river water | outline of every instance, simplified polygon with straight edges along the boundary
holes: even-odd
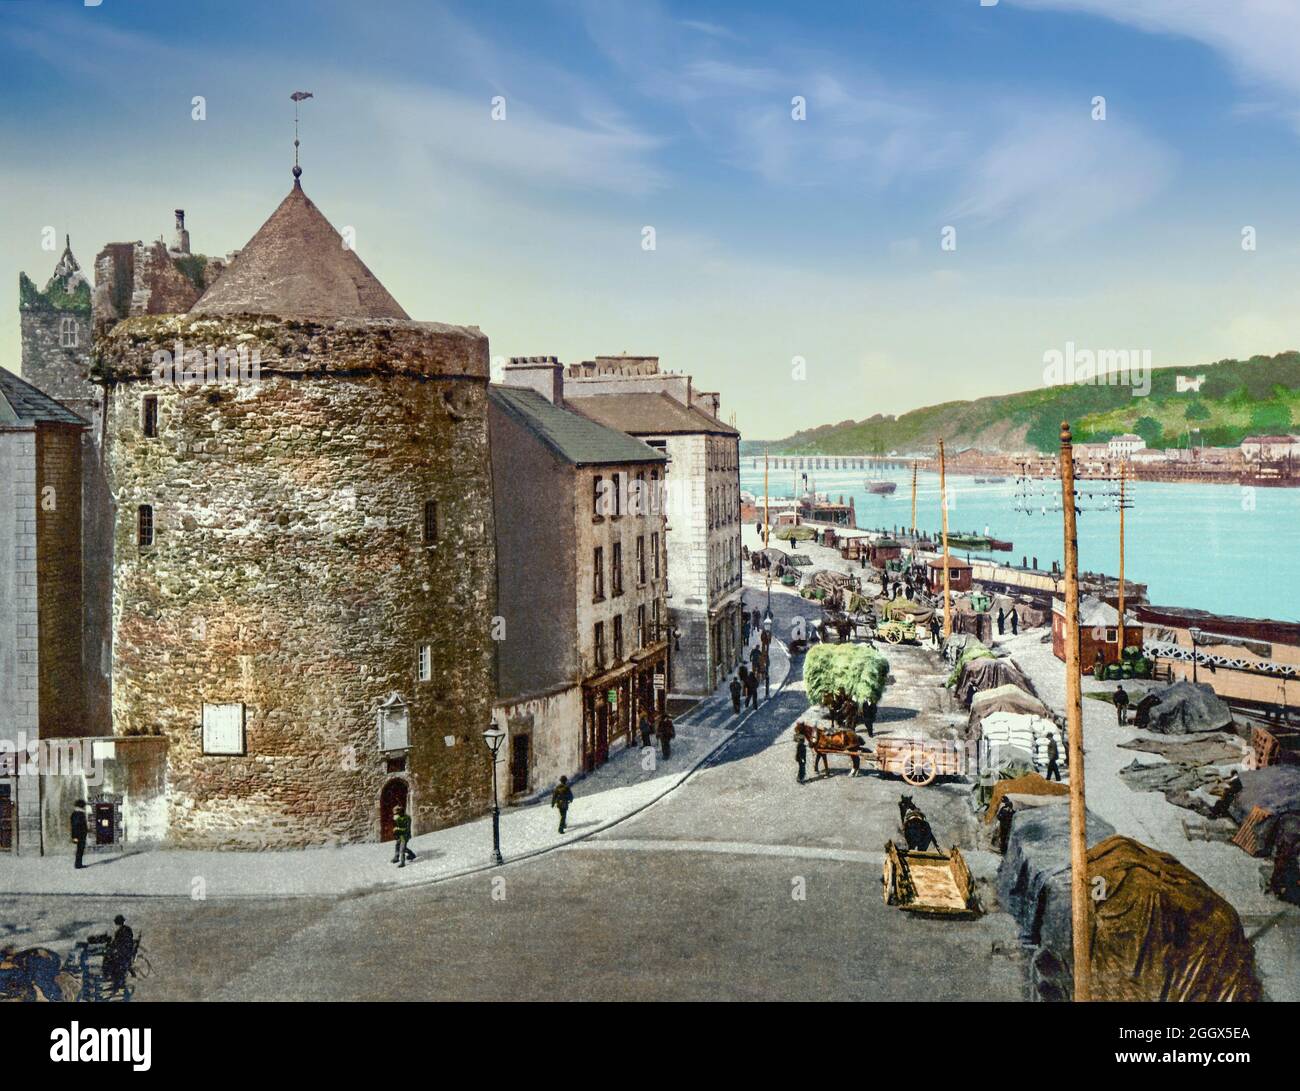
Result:
[[[1131,504],[1126,513],[1126,579],[1148,585],[1148,598],[1155,604],[1203,609],[1218,613],[1300,622],[1300,489],[1130,481],[1126,488]],[[950,532],[986,533],[1013,543],[1013,551],[982,555],[1018,565],[1024,557],[1045,569],[1063,557],[1063,536],[1059,481],[976,483],[973,476],[948,475]],[[896,481],[897,492],[886,496],[867,493],[867,470],[808,470],[818,492],[835,500],[853,498],[859,528],[910,526],[911,469],[871,473],[871,478]],[[1080,514],[1078,521],[1080,567],[1117,576],[1119,512],[1113,484],[1084,481],[1078,482]],[[937,534],[942,521],[937,473],[918,473],[917,527]],[[763,499],[763,468],[750,458],[741,458],[741,488]],[[800,471],[771,471],[771,496],[794,496]]]

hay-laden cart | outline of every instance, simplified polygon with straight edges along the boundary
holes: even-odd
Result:
[[[949,853],[900,849],[892,840],[886,843],[882,878],[884,903],[910,912],[955,917],[977,917],[981,911],[975,894],[973,878],[958,848],[954,846]]]

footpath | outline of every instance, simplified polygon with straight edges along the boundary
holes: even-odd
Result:
[[[140,852],[88,855],[86,869],[74,870],[70,856],[0,858],[0,893],[15,895],[274,899],[349,895],[442,881],[493,868],[491,815],[470,822],[414,837],[410,846],[418,857],[400,870],[392,861],[393,845],[372,843],[278,851],[236,852],[160,849]],[[674,720],[676,735],[667,761],[656,748],[643,750],[637,743],[614,752],[603,767],[571,781],[575,795],[565,835],[558,834],[558,812],[549,806],[549,792],[531,803],[503,808],[500,821],[501,850],[506,864],[527,859],[600,833],[650,806],[678,787],[756,714],[752,709],[735,716],[725,682],[711,695]],[[784,644],[772,642],[771,687],[773,697],[789,675],[790,661]]]

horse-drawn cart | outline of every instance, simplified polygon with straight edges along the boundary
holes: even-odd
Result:
[[[975,895],[973,878],[958,848],[954,846],[950,853],[901,849],[891,840],[886,843],[882,878],[884,903],[911,912],[927,914],[965,917],[979,915],[980,908]]]
[[[931,784],[940,776],[964,775],[966,771],[964,752],[955,741],[914,738],[874,738],[875,750],[867,747],[862,736],[847,730],[828,733],[816,725],[799,722],[795,728],[796,734],[802,734],[816,757],[814,769],[820,764],[829,772],[829,757],[844,756],[852,761],[855,773],[865,764],[866,769],[899,776],[911,786],[922,787]]]

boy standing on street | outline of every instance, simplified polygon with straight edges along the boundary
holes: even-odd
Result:
[[[399,805],[394,808],[393,819],[395,838],[395,853],[392,862],[398,863],[399,867],[405,867],[408,859],[416,859],[416,854],[409,849],[409,843],[412,833],[412,821],[410,816],[404,812],[404,808]]]
[[[559,810],[560,815],[558,831],[561,835],[566,832],[567,812],[574,797],[572,790],[567,781],[567,776],[562,775],[552,794],[551,805]]]

